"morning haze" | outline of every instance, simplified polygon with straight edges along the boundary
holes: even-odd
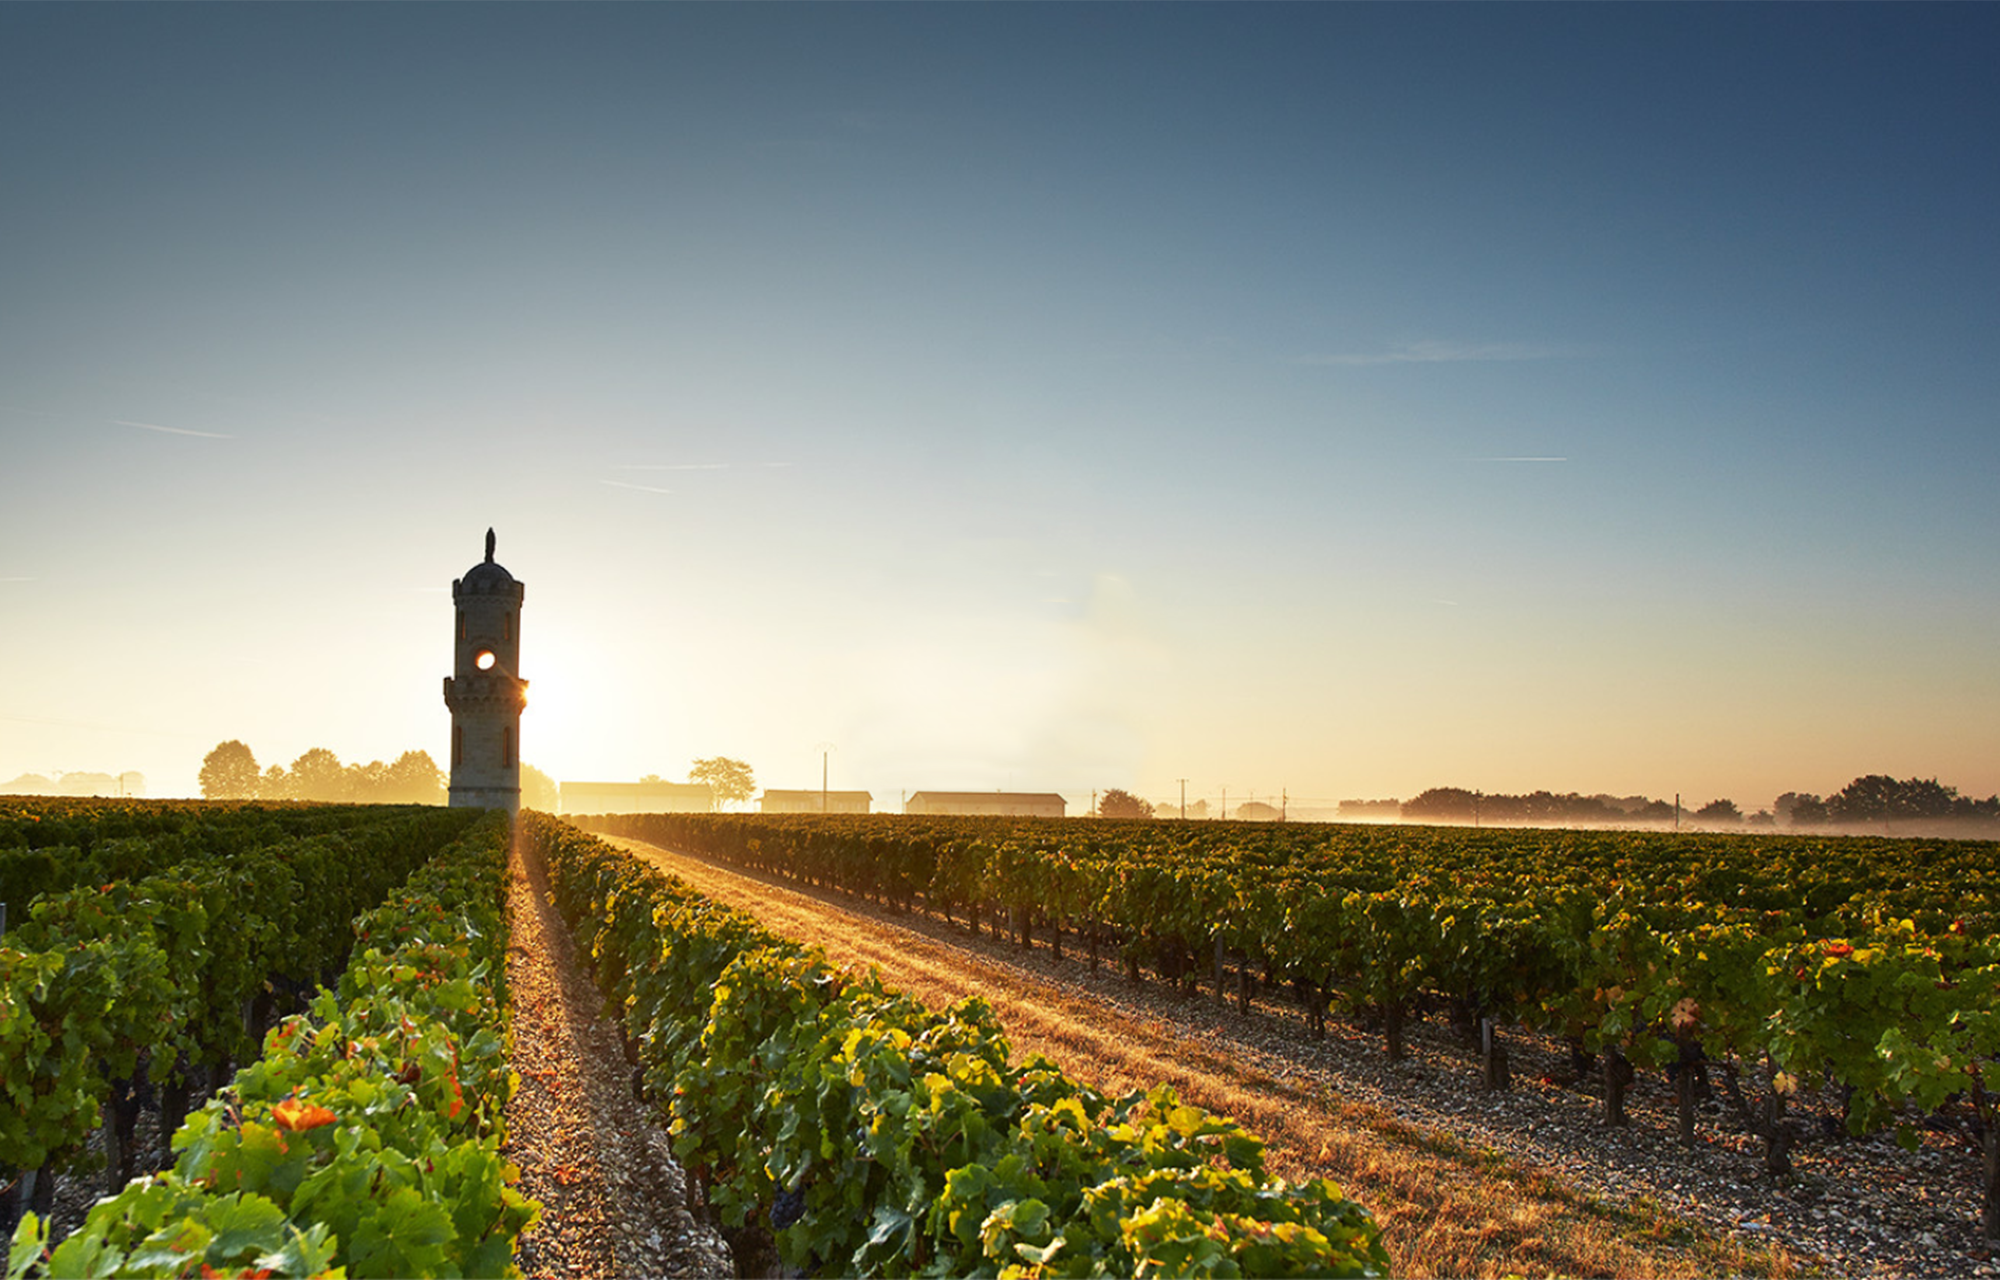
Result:
[[[449,759],[450,587],[492,525],[531,596],[523,615],[521,758],[561,780],[680,776],[697,757],[747,759],[768,786],[870,790],[881,810],[912,789],[1096,791],[1333,805],[1430,789],[1734,800],[1746,813],[1871,774],[2000,792],[2000,504],[1996,133],[1993,7],[140,7],[0,6],[0,170],[8,174],[0,292],[0,778],[142,774],[150,795],[196,794],[203,755],[233,739],[280,766],[322,749],[347,762]]]

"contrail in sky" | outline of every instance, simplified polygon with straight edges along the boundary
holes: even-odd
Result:
[[[128,420],[112,420],[115,425],[120,425],[164,433],[195,437],[218,439],[230,439],[235,437],[226,434],[203,431]]]
[[[1491,456],[1467,459],[1472,462],[1491,463],[1566,463],[1570,459],[1560,456]]]
[[[600,483],[611,486],[624,488],[637,491],[661,494],[671,494],[675,491],[670,489],[631,483],[607,479],[600,479]]]

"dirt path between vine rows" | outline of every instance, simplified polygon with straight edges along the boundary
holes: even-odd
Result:
[[[1017,1054],[1044,1053],[1077,1078],[1110,1093],[1170,1082],[1184,1099],[1235,1118],[1269,1142],[1268,1166],[1288,1178],[1333,1177],[1381,1220],[1398,1276],[1544,1274],[1655,1277],[1792,1274],[1825,1268],[1843,1276],[1987,1276],[1999,1272],[1966,1229],[1968,1207],[1955,1194],[1957,1169],[1942,1156],[1920,1195],[1915,1180],[1876,1192],[1843,1187],[1840,1174],[1787,1186],[1760,1185],[1752,1153],[1718,1131],[1692,1153],[1672,1145],[1668,1123],[1609,1131],[1595,1124],[1587,1092],[1556,1087],[1529,1045],[1516,1046],[1517,1089],[1481,1095],[1466,1056],[1438,1027],[1414,1028],[1410,1060],[1389,1064],[1374,1037],[1334,1024],[1324,1042],[1306,1041],[1297,1019],[1268,1004],[1247,1017],[1149,981],[1135,986],[1107,967],[1091,974],[1072,948],[1066,960],[926,916],[894,913],[843,895],[801,888],[635,840],[606,837],[709,895],[751,913],[776,933],[820,944],[838,964],[879,965],[885,980],[938,1007],[975,994],[994,1004]],[[1665,1103],[1639,1094],[1632,1104],[1642,1114]]]
[[[521,1169],[520,1191],[543,1204],[543,1220],[522,1236],[516,1261],[529,1279],[642,1276],[709,1277],[735,1274],[727,1249],[713,1231],[698,1224],[688,1210],[684,1175],[672,1158],[670,1140],[632,1095],[630,1073],[615,1026],[603,1017],[601,998],[578,964],[565,926],[549,901],[544,868],[527,858],[518,839],[510,855],[507,974],[513,1007],[513,1064],[521,1085],[506,1107],[506,1156]]]

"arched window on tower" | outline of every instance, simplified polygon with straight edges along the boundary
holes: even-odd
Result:
[[[461,726],[454,725],[452,739],[452,764],[455,769],[463,764],[463,730]]]
[[[513,638],[514,616],[511,612],[503,616],[503,639],[511,642]]]
[[[464,610],[460,609],[457,613],[457,638],[462,641],[466,638],[467,633],[466,616]]]

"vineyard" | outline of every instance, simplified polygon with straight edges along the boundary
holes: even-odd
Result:
[[[0,1173],[11,1279],[41,1274],[507,1275],[539,1213],[505,1154],[505,1107],[515,1090],[507,981],[509,853],[532,858],[621,1035],[629,1084],[663,1118],[707,1220],[796,1274],[1384,1274],[1389,1261],[1377,1223],[1331,1182],[1271,1175],[1258,1136],[1162,1086],[1105,1094],[1035,1054],[1017,1061],[993,1009],[977,1000],[930,1008],[571,826],[543,816],[413,807],[11,800],[0,811],[0,887],[11,912],[0,940]],[[1994,941],[1994,846],[1973,843],[1448,829],[974,819],[645,815],[601,820],[600,827],[768,875],[995,932],[1141,984],[1285,1014],[1302,1041],[1362,1026],[1393,1059],[1418,1027],[1452,1027],[1477,1054],[1485,1090],[1510,1088],[1509,1047],[1562,1045],[1615,1126],[1641,1072],[1670,1082],[1683,1142],[1695,1144],[1698,1117],[1759,1135],[1766,1170],[1783,1175],[1813,1097],[1852,1135],[1966,1133],[1981,1147],[1964,1174],[1984,1194],[1984,1233],[2000,1235],[2000,1114],[1988,1068],[2000,1048],[2000,945]],[[57,1234],[49,1212],[57,1179],[95,1179],[105,1194]],[[172,1138],[162,1161],[134,1140],[142,1112]],[[1696,1098],[1726,1098],[1726,1121]]]
[[[763,931],[749,915],[721,906],[627,854],[555,820],[524,814],[527,835],[549,867],[557,904],[622,1021],[647,1094],[671,1114],[675,1146],[725,1230],[768,1232],[784,1265],[808,1275],[1381,1275],[1388,1265],[1377,1228],[1366,1212],[1322,1178],[1293,1185],[1263,1172],[1263,1142],[1231,1120],[1182,1103],[1164,1086],[1112,1098],[1077,1082],[1043,1057],[1015,1061],[993,1011],[980,1000],[934,1010],[868,976],[836,969],[815,949]]]
[[[492,979],[507,936],[499,909],[508,830],[504,815],[426,808],[11,801],[0,813],[0,872],[15,913],[0,944],[0,1053],[8,1105],[0,1117],[0,1173],[8,1186],[9,1280],[45,1266],[49,1275],[316,1274],[343,1267],[349,1275],[502,1274],[535,1209],[510,1187],[497,1117],[510,1088],[503,989]],[[91,1132],[102,1129],[109,1193],[65,1239],[51,1241],[48,1218],[56,1175],[89,1176]],[[140,1109],[151,1104],[173,1141],[171,1168],[138,1170],[131,1140]]]
[[[1847,1133],[1893,1132],[1908,1146],[1938,1127],[1970,1132],[1984,1151],[1965,1170],[1984,1195],[1983,1232],[2000,1235],[2000,1133],[1988,1070],[2000,1043],[2000,960],[1993,937],[1994,846],[1985,843],[1448,829],[949,819],[647,815],[604,820],[603,829],[689,850],[760,872],[1007,931],[1081,961],[1240,1001],[1281,996],[1297,1007],[1300,1035],[1322,1034],[1331,1015],[1374,1027],[1386,1054],[1398,1054],[1413,1018],[1446,1019],[1481,1050],[1485,1088],[1508,1087],[1507,1041],[1526,1034],[1557,1039],[1601,1089],[1604,1121],[1617,1126],[1637,1071],[1659,1071],[1673,1087],[1683,1143],[1696,1142],[1696,1098],[1716,1089],[1737,1125],[1760,1136],[1767,1170],[1784,1173],[1801,1126],[1788,1109],[1804,1091],[1834,1096]]]
[[[1370,1215],[1322,1178],[1292,1183],[1264,1172],[1262,1141],[1230,1119],[1182,1102],[1165,1086],[1108,1097],[1035,1055],[1017,1062],[991,1009],[976,1000],[938,1011],[762,928],[594,838],[544,816],[424,809],[26,803],[8,810],[0,866],[27,906],[0,944],[0,1035],[10,1107],[0,1146],[11,1228],[7,1280],[40,1275],[507,1275],[539,1212],[503,1152],[505,1105],[519,1083],[511,1064],[504,913],[509,844],[547,868],[555,902],[621,1021],[639,1092],[670,1118],[675,1152],[695,1175],[706,1213],[739,1242],[760,1242],[797,1273],[1381,1275],[1388,1259]],[[101,1157],[106,1192],[68,1232],[52,1231],[47,1193],[58,1177],[88,1177]],[[132,1134],[140,1110],[157,1110],[173,1154],[166,1168],[139,1167]]]

